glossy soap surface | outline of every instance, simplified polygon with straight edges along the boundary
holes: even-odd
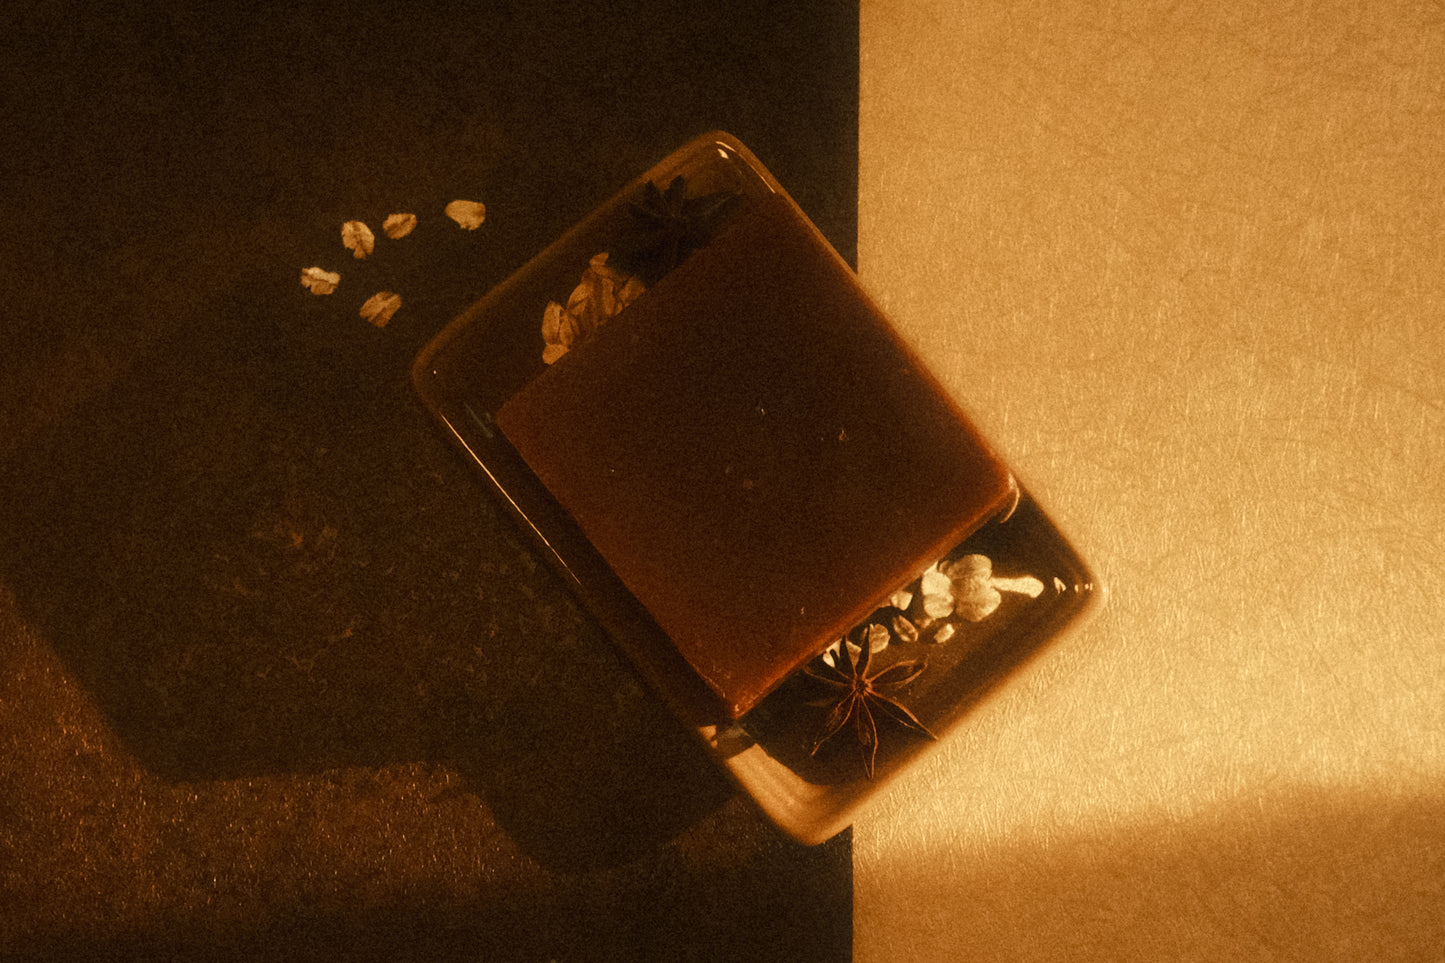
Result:
[[[500,407],[496,423],[532,470],[735,718],[745,712],[792,671],[869,613],[879,602],[1008,504],[1013,493],[1012,477],[858,287],[850,270],[784,196],[751,199],[714,240],[665,277],[588,341],[577,346]]]

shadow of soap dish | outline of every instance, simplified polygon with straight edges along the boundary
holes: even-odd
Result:
[[[1097,606],[1101,590],[1088,566],[859,286],[853,274],[763,166],[735,138],[716,132],[694,140],[636,179],[450,324],[417,358],[412,375],[421,397],[541,552],[681,720],[781,828],[805,843],[821,842],[847,826],[865,803],[958,723],[988,692]]]

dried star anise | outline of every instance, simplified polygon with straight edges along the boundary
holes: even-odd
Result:
[[[856,656],[848,639],[843,640],[833,664],[824,661],[807,666],[802,672],[836,691],[824,704],[831,705],[822,730],[811,749],[814,754],[831,738],[851,722],[862,751],[865,773],[869,779],[873,779],[878,741],[877,719],[881,717],[932,739],[936,738],[907,707],[885,693],[902,687],[915,680],[927,665],[922,659],[898,662],[874,674],[869,672],[872,654],[870,637],[873,632],[888,632],[881,625],[862,625],[857,644]]]
[[[724,190],[688,198],[686,179],[680,175],[672,180],[664,192],[650,181],[645,186],[641,201],[631,203],[632,228],[612,252],[613,263],[628,273],[640,276],[649,287],[709,241],[715,231],[740,197],[736,192]]]

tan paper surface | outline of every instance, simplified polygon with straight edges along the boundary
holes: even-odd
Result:
[[[1103,615],[998,696],[856,827],[856,946],[860,960],[1435,959],[1445,941],[1445,494],[1445,15],[1424,5],[1057,4],[1026,8],[940,3],[863,3],[860,273],[1099,567],[1112,593]]]

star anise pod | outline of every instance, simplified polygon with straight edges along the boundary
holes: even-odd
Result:
[[[825,703],[831,705],[822,730],[811,749],[814,754],[830,739],[851,723],[861,748],[865,772],[869,779],[873,779],[878,743],[877,720],[881,717],[932,739],[936,738],[909,709],[886,693],[901,688],[916,679],[926,666],[923,660],[900,661],[878,672],[870,672],[871,654],[870,634],[871,630],[888,631],[879,625],[863,626],[856,656],[845,638],[833,665],[815,663],[802,669],[806,675],[834,690],[836,694]]]
[[[630,229],[612,253],[614,263],[628,273],[640,276],[645,284],[650,286],[707,243],[740,196],[736,192],[724,190],[688,198],[686,179],[680,175],[672,180],[664,192],[650,181],[645,185],[642,199],[629,205],[633,221]]]

